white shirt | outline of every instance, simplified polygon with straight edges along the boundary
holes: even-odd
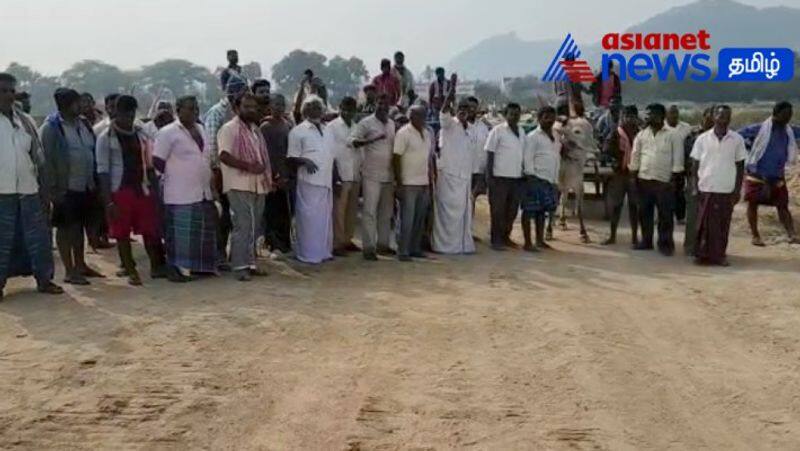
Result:
[[[142,132],[151,140],[155,140],[157,134],[159,130],[154,121],[150,120],[149,122],[145,123],[142,127]]]
[[[381,135],[386,135],[383,139],[361,147],[363,157],[361,174],[363,179],[384,183],[391,183],[394,179],[392,168],[392,155],[395,136],[395,123],[390,119],[384,124],[373,114],[363,119],[354,127],[350,139],[351,144],[355,141],[369,140]]]
[[[494,153],[493,172],[491,175],[497,177],[522,178],[522,156],[525,145],[526,137],[522,128],[518,126],[518,136],[513,133],[508,123],[504,122],[496,127],[489,133],[485,147],[486,152]]]
[[[471,129],[476,125],[468,123],[466,129],[459,120],[455,118],[449,113],[441,112],[440,117],[441,128],[439,137],[440,141],[440,152],[438,160],[438,169],[447,174],[464,179],[470,180],[473,172],[473,161],[472,136],[474,132],[470,133]]]
[[[38,192],[38,185],[35,167],[29,153],[33,139],[26,131],[15,111],[12,116],[13,122],[4,114],[0,114],[0,194],[34,194]]]
[[[675,131],[679,136],[682,143],[683,143],[692,131],[692,127],[688,123],[681,121],[678,122],[675,127],[670,126],[665,120],[664,126],[669,129]]]
[[[202,149],[191,135],[189,130],[178,120],[160,129],[155,138],[153,156],[164,160],[166,164],[163,178],[164,190],[164,203],[170,205],[187,205],[213,199],[213,195],[211,190],[210,143],[201,125],[197,124],[196,128],[202,138],[203,144]]]
[[[314,124],[306,120],[291,130],[288,137],[287,158],[307,158],[316,164],[318,170],[311,175],[304,166],[299,168],[297,172],[298,180],[312,185],[331,188],[333,175],[334,150],[329,132],[324,124],[320,124],[319,128]]]
[[[484,174],[486,169],[487,161],[487,154],[485,148],[486,141],[491,130],[491,128],[483,119],[478,119],[469,130],[473,155],[473,174]]]
[[[356,182],[360,180],[361,174],[362,153],[360,149],[355,149],[351,144],[349,139],[354,125],[348,126],[340,116],[326,125],[326,133],[332,147],[336,166],[339,177],[343,182]]]
[[[402,127],[397,133],[395,140],[393,154],[401,156],[401,184],[411,186],[427,186],[429,183],[429,163],[432,141],[431,135],[427,128],[423,129],[421,133],[409,123]]]
[[[726,134],[720,141],[713,128],[697,137],[691,153],[691,158],[699,162],[698,175],[698,191],[709,193],[721,193],[728,194],[734,192],[736,183],[736,164],[745,160],[747,155],[743,137],[734,131],[728,130]]]
[[[634,140],[629,168],[633,172],[638,172],[638,178],[644,180],[654,180],[664,182],[670,182],[673,173],[681,173],[684,169],[684,149],[679,135],[670,129],[662,128],[654,135],[652,127],[648,127],[639,132]]]
[[[532,175],[556,185],[559,174],[561,157],[560,152],[561,144],[557,134],[553,132],[553,141],[540,127],[528,134],[527,136],[523,159],[523,171],[525,175]]]
[[[111,123],[110,119],[107,115],[99,122],[93,126],[93,130],[94,134],[98,137],[105,131],[110,127],[110,123]]]

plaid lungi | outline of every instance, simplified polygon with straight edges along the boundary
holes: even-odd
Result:
[[[165,205],[165,237],[168,261],[170,265],[201,273],[212,273],[216,271],[217,249],[217,213],[212,201],[204,201],[187,205]]]
[[[558,205],[559,197],[559,191],[555,184],[550,183],[547,181],[534,176],[528,176],[520,186],[521,194],[520,196],[521,200],[520,206],[522,211],[529,214],[545,213],[555,211]]]
[[[39,285],[43,285],[52,279],[54,270],[51,231],[39,195],[2,194],[0,198],[0,288],[4,287],[8,277],[34,275]]]

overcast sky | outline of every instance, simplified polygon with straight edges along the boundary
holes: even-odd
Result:
[[[674,6],[689,4],[692,0],[557,0],[553,1],[531,0],[300,0],[0,0],[0,8],[3,25],[3,37],[0,41],[0,69],[13,61],[29,65],[47,74],[57,74],[74,62],[84,59],[98,59],[129,69],[168,58],[183,58],[210,67],[223,65],[227,48],[239,48],[242,62],[259,61],[266,72],[272,64],[293,49],[316,50],[326,55],[359,56],[365,60],[371,72],[375,72],[379,59],[400,48],[406,52],[408,65],[418,73],[425,64],[446,63],[455,54],[488,36],[515,30],[522,39],[561,38],[569,30],[580,40],[596,41],[605,32],[621,30]],[[800,0],[742,0],[756,6],[800,6]]]

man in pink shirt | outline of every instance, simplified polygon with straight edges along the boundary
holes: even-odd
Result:
[[[216,237],[217,213],[213,200],[211,185],[210,149],[208,145],[208,138],[202,126],[197,123],[199,112],[197,99],[193,96],[183,96],[176,101],[178,119],[160,130],[155,139],[153,164],[162,173],[165,209],[165,238],[167,250],[168,277],[171,282],[186,282],[191,279],[184,273],[216,273],[217,247]]]
[[[391,70],[391,61],[387,59],[383,59],[381,62],[381,74],[377,76],[373,79],[372,84],[376,87],[378,96],[384,94],[387,96],[390,106],[396,106],[400,100],[401,92],[400,81]]]

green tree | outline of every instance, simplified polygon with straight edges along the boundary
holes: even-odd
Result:
[[[262,69],[260,63],[256,62],[251,62],[242,66],[242,72],[245,77],[252,83],[254,80],[262,78]]]
[[[183,95],[196,95],[202,107],[206,107],[219,99],[222,94],[216,77],[206,68],[181,59],[169,59],[145,67],[135,75],[136,85],[136,92],[140,99],[150,97],[148,107],[160,93],[164,97],[173,99]]]
[[[361,59],[354,57],[347,59],[337,55],[330,60],[323,75],[329,91],[329,103],[336,106],[342,98],[349,95],[356,97],[361,87],[368,80],[368,72],[364,63]]]
[[[317,75],[324,75],[326,68],[326,64],[327,58],[322,54],[315,52],[307,52],[299,49],[293,51],[284,57],[272,67],[272,79],[277,85],[277,90],[285,94],[292,94],[298,88],[303,76],[304,70],[311,69]]]
[[[125,73],[115,66],[96,60],[85,60],[75,64],[61,74],[60,81],[64,86],[68,86],[81,92],[89,92],[97,98],[103,98],[107,93],[118,92],[129,92],[131,88],[131,80],[129,75]]]
[[[16,62],[11,62],[4,72],[10,73],[12,75],[17,79],[17,90],[29,92],[29,91],[36,80],[43,76],[28,66],[20,64]]]

